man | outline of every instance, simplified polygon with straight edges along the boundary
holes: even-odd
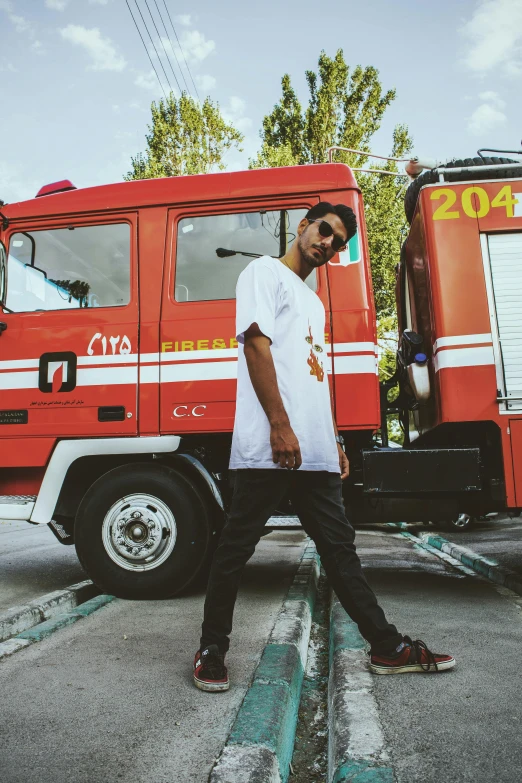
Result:
[[[354,531],[345,516],[340,482],[348,476],[349,466],[333,416],[326,367],[326,348],[324,342],[325,310],[318,296],[304,282],[310,273],[344,250],[357,229],[355,214],[348,206],[319,202],[298,225],[296,241],[281,260],[266,256],[252,261],[238,278],[236,328],[239,346],[237,400],[230,466],[237,473],[231,509],[214,557],[207,589],[201,640],[194,664],[194,682],[199,689],[212,692],[228,690],[229,682],[224,657],[228,649],[235,601],[243,568],[254,551],[266,523],[280,503],[288,494],[304,529],[314,541],[329,580],[340,601],[371,647],[370,670],[375,673],[434,672],[454,667],[453,657],[431,653],[423,642],[402,635],[387,620],[364,576],[354,544]]]

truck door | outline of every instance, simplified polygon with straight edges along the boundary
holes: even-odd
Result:
[[[96,218],[24,221],[23,226],[12,223],[3,237],[8,250],[6,307],[0,317],[5,326],[0,338],[0,387],[2,396],[0,426],[0,437],[48,435],[74,437],[132,434],[137,433],[137,371],[138,335],[136,214],[120,214]]]
[[[279,204],[254,204],[171,211],[168,226],[166,275],[163,291],[161,327],[160,384],[161,404],[160,425],[162,433],[231,432],[234,424],[237,370],[237,343],[235,339],[235,287],[239,275],[256,254],[280,257],[295,238],[297,226],[308,210],[319,199],[306,197],[299,200],[288,199]],[[318,285],[318,276],[314,273],[306,280],[314,291]],[[326,292],[321,289],[320,293],[325,304]]]

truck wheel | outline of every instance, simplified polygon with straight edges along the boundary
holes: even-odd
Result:
[[[445,522],[445,527],[451,530],[460,532],[464,532],[470,529],[473,525],[475,521],[473,517],[466,513],[461,513]]]
[[[106,593],[130,599],[171,597],[188,587],[197,577],[205,558],[210,538],[210,516],[206,504],[190,480],[168,466],[139,463],[117,467],[99,478],[87,491],[78,510],[75,523],[75,545],[79,560],[91,579]]]
[[[455,159],[442,164],[446,168],[477,167],[477,171],[464,174],[460,173],[453,174],[449,173],[445,175],[445,179],[450,182],[494,179],[515,178],[522,177],[522,165],[518,168],[509,170],[509,174],[497,171],[481,171],[480,168],[487,165],[495,165],[515,163],[521,162],[503,157],[487,157],[483,158],[476,157],[465,159]],[[429,184],[433,184],[439,180],[438,174],[431,170],[428,170],[419,175],[407,188],[404,201],[405,211],[408,223],[412,222],[419,194],[422,187]]]

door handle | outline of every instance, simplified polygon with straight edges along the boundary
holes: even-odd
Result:
[[[0,336],[8,327],[7,323],[3,322],[0,322]]]
[[[98,421],[102,422],[125,421],[125,406],[104,406],[98,408]]]

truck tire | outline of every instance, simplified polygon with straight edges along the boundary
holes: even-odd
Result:
[[[75,547],[81,564],[95,584],[106,593],[127,599],[151,599],[172,597],[188,587],[199,575],[207,553],[211,536],[210,510],[191,480],[169,466],[145,463],[137,463],[118,467],[101,476],[87,491],[78,509],[75,524]]]
[[[445,174],[445,180],[449,182],[512,178],[522,177],[522,162],[519,168],[509,170],[509,175],[505,172],[491,171],[480,171],[481,167],[488,165],[510,164],[521,162],[512,159],[501,157],[477,157],[464,159],[454,159],[440,165],[446,168],[477,167],[477,172]],[[439,176],[432,169],[424,172],[411,182],[406,191],[404,202],[406,217],[409,224],[412,222],[420,190],[426,185],[438,182]]]

